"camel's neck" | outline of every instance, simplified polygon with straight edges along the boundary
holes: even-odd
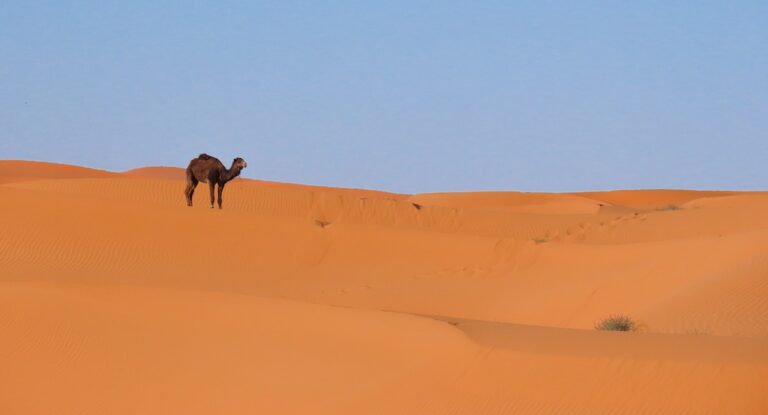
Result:
[[[224,171],[224,173],[222,177],[223,178],[225,182],[227,182],[231,180],[240,175],[241,171],[241,169],[236,167],[234,165],[229,169]]]

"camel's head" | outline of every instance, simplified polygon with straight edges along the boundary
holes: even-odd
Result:
[[[233,160],[233,166],[236,168],[241,170],[247,167],[247,162],[243,159],[239,157]]]

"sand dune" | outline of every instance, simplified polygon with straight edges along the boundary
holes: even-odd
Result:
[[[574,195],[548,194],[538,193],[492,192],[484,193],[423,194],[411,196],[410,200],[421,205],[449,207],[467,209],[497,210],[508,213],[553,214],[592,214],[597,212],[602,204],[594,200]]]
[[[58,164],[34,161],[12,160],[4,160],[0,162],[0,183],[4,183],[51,179],[97,178],[100,178],[115,176],[117,174],[106,171],[64,164]]]
[[[185,180],[185,169],[177,167],[157,166],[155,167],[148,167],[133,169],[124,172],[123,175],[152,179],[171,180]]]
[[[117,173],[39,162],[0,161],[0,240],[0,329],[5,336],[0,345],[0,414],[73,413],[128,413],[529,414],[768,413],[768,194],[755,192],[631,191],[567,194],[505,192],[409,195],[237,179],[226,187],[223,210],[207,208],[207,188],[198,188],[193,209],[183,203],[183,168],[153,167]],[[642,324],[637,333],[609,333],[592,330],[596,320],[615,313],[629,314]]]
[[[600,201],[608,204],[625,206],[635,208],[662,208],[682,204],[700,198],[725,196],[736,193],[725,191],[701,191],[679,190],[620,190],[622,191],[594,192],[576,193],[575,195]]]

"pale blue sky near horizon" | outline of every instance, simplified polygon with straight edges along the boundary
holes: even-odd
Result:
[[[0,3],[0,159],[46,160],[120,171],[147,165],[183,166],[201,151],[211,153],[227,163],[238,155],[249,161],[243,177],[313,184],[410,192],[491,190],[556,191],[661,188],[768,190],[768,1],[521,2],[513,1],[216,1],[141,1],[121,2],[11,1]]]

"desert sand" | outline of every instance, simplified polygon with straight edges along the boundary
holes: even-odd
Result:
[[[153,166],[120,173],[49,163],[0,160],[0,414],[768,414],[768,193],[655,190],[554,194],[504,192],[405,194],[276,183],[238,178],[224,192],[224,210],[208,209],[206,187],[195,195],[195,207],[185,206],[183,169]],[[641,324],[638,332],[595,331],[595,322],[612,314],[627,314]],[[258,165],[244,172],[258,175]]]

